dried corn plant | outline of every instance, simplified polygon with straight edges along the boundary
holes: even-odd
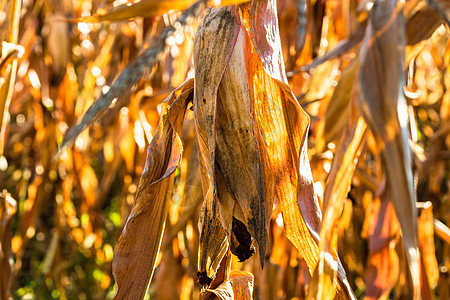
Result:
[[[0,299],[449,299],[450,189],[450,5],[445,0],[344,0],[340,1],[274,0],[184,1],[0,0],[0,34],[2,38],[0,71]]]

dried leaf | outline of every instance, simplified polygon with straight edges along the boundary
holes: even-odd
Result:
[[[450,229],[444,224],[438,220],[434,218],[433,223],[435,232],[437,236],[438,236],[448,244],[450,244]]]
[[[342,72],[341,77],[335,89],[328,105],[325,113],[324,138],[322,142],[322,148],[332,140],[338,137],[344,129],[349,116],[349,110],[350,98],[356,77],[359,65],[359,58],[355,57],[350,63]]]
[[[352,114],[339,143],[331,169],[329,180],[325,189],[323,205],[324,215],[321,228],[319,245],[320,257],[317,269],[310,284],[308,297],[316,297],[319,299],[330,299],[334,297],[335,291],[333,285],[338,273],[343,285],[345,286],[351,298],[355,296],[351,293],[350,285],[346,279],[345,272],[337,256],[337,249],[331,244],[337,233],[337,227],[345,204],[345,200],[350,188],[351,183],[356,166],[364,144],[367,131],[367,127],[362,118],[356,116],[356,112],[352,108]]]
[[[433,290],[437,284],[439,279],[439,275],[438,264],[436,259],[436,255],[434,239],[433,212],[433,205],[429,202],[425,202],[418,218],[418,235],[419,241],[422,257],[423,265],[426,271],[426,276],[428,279],[429,285]]]
[[[299,69],[294,71],[288,72],[288,76],[291,77],[301,72],[308,71],[315,68],[321,64],[327,61],[341,56],[345,53],[349,51],[363,40],[367,24],[367,20],[362,21],[364,22],[359,23],[356,29],[351,32],[348,38],[340,42],[332,49],[326,52],[324,55],[317,58],[311,63],[305,66],[303,66]]]
[[[274,175],[276,196],[281,205],[286,233],[288,237],[305,257],[309,267],[313,268],[316,262],[318,233],[321,215],[312,184],[312,177],[306,152],[306,137],[309,124],[309,116],[302,110],[287,84],[280,46],[275,3],[271,1],[253,1],[249,22],[252,40],[259,56],[252,55],[253,69],[253,87],[254,91],[256,119],[260,128],[268,153],[269,161]],[[263,21],[271,25],[262,27],[256,24],[261,24]],[[266,36],[273,36],[276,40],[267,40]]]
[[[405,22],[402,14],[396,6],[396,1],[376,1],[371,14],[364,42],[360,55],[361,59],[359,79],[360,90],[359,104],[363,115],[376,140],[377,151],[381,154],[383,164],[387,177],[387,187],[396,212],[401,225],[410,272],[413,279],[415,297],[419,297],[420,289],[420,271],[417,232],[417,221],[414,195],[413,178],[411,168],[411,156],[408,141],[407,108],[403,93],[404,78],[403,80],[405,36]]]
[[[213,220],[212,213],[212,194],[207,192],[202,206],[199,219],[199,230],[200,234],[199,241],[198,268],[200,270],[197,274],[198,279],[200,284],[209,286],[216,273],[218,267],[228,248],[228,241],[226,237],[227,236],[218,215]],[[202,173],[207,171],[202,167]]]
[[[221,260],[226,249],[226,235],[218,216],[216,212],[217,208],[217,191],[215,178],[216,136],[215,132],[218,88],[227,64],[230,58],[239,30],[237,19],[237,7],[227,7],[226,8],[214,9],[204,18],[203,22],[196,35],[194,46],[194,60],[196,64],[194,104],[195,124],[198,146],[198,155],[201,167],[204,201],[199,222],[200,239],[199,258],[199,278],[201,283],[209,284]],[[200,276],[207,279],[202,282]]]
[[[105,13],[91,16],[82,17],[75,20],[78,22],[93,22],[116,21],[122,21],[138,17],[144,17],[161,15],[171,10],[184,10],[195,2],[195,0],[187,0],[189,1],[181,0],[141,0],[143,1],[136,2],[130,5],[128,3],[120,5]]]
[[[318,259],[318,251],[317,244],[319,240],[318,231],[320,227],[321,215],[314,189],[309,161],[306,151],[307,135],[309,124],[309,117],[299,105],[287,83],[280,45],[275,1],[254,1],[250,15],[250,31],[255,48],[261,60],[253,58],[254,67],[253,84],[255,98],[255,108],[257,117],[268,153],[269,160],[274,175],[276,196],[280,204],[287,237],[296,247],[308,265],[311,272],[316,266]],[[352,296],[352,292],[348,286],[337,288]],[[345,273],[340,274],[340,278],[345,282]],[[258,26],[264,22],[271,26]],[[270,40],[266,37],[274,37]],[[298,178],[294,182],[293,178]]]
[[[229,279],[224,282],[214,289],[206,289],[202,291],[203,299],[211,299],[230,300],[234,299],[245,300],[250,300],[254,298],[252,297],[253,291],[253,283],[254,277],[251,273],[244,271],[240,271],[232,270],[229,276]]]
[[[255,48],[261,60],[253,58],[254,66],[253,85],[255,97],[255,108],[258,122],[267,148],[269,160],[274,175],[276,196],[279,202],[283,216],[286,235],[298,250],[300,254],[305,260],[311,272],[315,269],[318,259],[318,249],[317,244],[319,240],[318,232],[321,220],[321,213],[316,196],[314,192],[312,176],[307,153],[307,134],[309,126],[309,117],[299,105],[287,83],[280,45],[275,1],[253,1],[250,16],[250,31]],[[350,298],[353,292],[347,287],[338,287],[339,291],[345,291]],[[345,282],[345,273],[341,273],[340,278]],[[257,26],[264,22],[271,26]],[[265,72],[261,72],[263,67]]]
[[[367,286],[366,293],[367,299],[378,299],[381,297],[386,297],[394,286],[399,277],[399,259],[396,253],[395,246],[396,242],[394,238],[398,231],[398,223],[391,203],[384,193],[383,199],[376,198],[367,208],[365,221],[368,227],[369,251],[368,266],[366,272],[366,276],[365,281]]]
[[[442,24],[443,21],[439,13],[427,6],[425,6],[420,9],[414,12],[412,16],[407,19],[406,32],[406,39],[408,45],[413,45],[418,43],[424,40],[428,39],[438,26]]]
[[[113,271],[117,286],[117,292],[115,299],[131,298],[140,300],[145,294],[148,284],[151,279],[156,258],[160,245],[169,202],[167,195],[173,178],[173,174],[181,159],[182,146],[179,134],[187,105],[193,92],[193,79],[185,82],[182,86],[175,90],[163,104],[161,119],[156,133],[148,149],[146,166],[140,180],[135,202],[114,252]]]
[[[429,3],[430,6],[440,13],[448,25],[449,23],[450,25],[450,5],[448,1],[444,0],[430,0]]]
[[[227,189],[238,204],[244,219],[232,223],[242,222],[247,226],[248,230],[256,240],[259,250],[262,266],[268,237],[266,227],[265,192],[257,139],[258,130],[254,124],[253,119],[251,91],[248,80],[245,57],[248,43],[248,37],[245,29],[241,27],[236,43],[218,88],[217,101],[216,136],[216,164],[218,171],[222,173]]]
[[[217,7],[220,6],[226,6],[248,2],[251,0],[209,0],[211,1],[203,0],[198,1],[196,0],[187,0],[189,1],[181,0],[141,0],[143,1],[136,2],[130,5],[129,3],[123,4],[113,8],[111,11],[105,11],[96,15],[77,18],[73,21],[80,22],[98,22],[113,21],[111,22],[123,21],[140,17],[158,16],[173,10],[183,10],[196,3],[202,3],[211,2],[210,4]]]

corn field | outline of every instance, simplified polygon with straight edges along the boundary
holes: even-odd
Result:
[[[0,299],[247,299],[450,299],[450,2],[446,0],[185,0],[0,0]]]

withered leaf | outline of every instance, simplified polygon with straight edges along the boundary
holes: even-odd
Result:
[[[232,270],[229,276],[229,279],[224,282],[214,289],[206,289],[202,291],[202,299],[210,299],[231,300],[235,299],[244,300],[249,300],[253,299],[252,295],[253,291],[253,283],[254,277],[251,273],[244,271],[240,271]]]
[[[216,143],[215,129],[216,125],[217,98],[218,88],[226,66],[230,58],[239,30],[238,23],[236,22],[237,14],[237,8],[233,6],[214,10],[204,18],[203,22],[196,35],[194,46],[194,59],[196,64],[195,79],[194,109],[196,124],[196,129],[199,151],[199,159],[206,168],[207,173],[209,177],[207,182],[202,183],[204,189],[212,188],[212,202],[213,216],[215,216],[216,203],[216,186],[214,173],[215,169]]]
[[[359,102],[361,111],[376,140],[376,151],[381,154],[383,166],[387,176],[387,188],[401,226],[410,272],[413,280],[415,297],[419,297],[420,289],[420,270],[417,231],[417,218],[416,213],[410,149],[408,143],[407,108],[403,93],[404,77],[403,79],[405,36],[405,22],[402,12],[396,7],[397,1],[376,1],[372,10],[363,46],[360,54],[361,60],[359,78]]]
[[[262,266],[267,242],[265,194],[257,136],[259,130],[255,126],[252,108],[253,106],[250,87],[247,76],[246,59],[246,53],[248,42],[248,38],[245,28],[241,26],[237,40],[219,86],[217,97],[216,138],[216,165],[218,170],[223,176],[227,189],[237,202],[243,214],[244,219],[239,221],[244,222],[252,236],[256,239],[260,255]]]
[[[287,237],[293,243],[307,263],[311,272],[315,269],[318,259],[319,230],[321,222],[321,213],[313,186],[313,181],[307,153],[307,135],[309,127],[309,117],[299,105],[287,83],[280,46],[276,8],[276,2],[272,0],[253,1],[249,21],[252,40],[259,57],[252,56],[253,78],[253,84],[257,119],[266,145],[275,183],[275,192],[281,208]],[[339,286],[336,288],[351,297],[353,293],[348,284],[343,286]],[[345,272],[339,272],[340,284],[346,283]],[[263,22],[266,26],[260,26]]]
[[[142,0],[143,1],[136,2],[131,5],[125,4],[120,5],[114,8],[110,11],[91,16],[88,16],[75,19],[78,22],[99,22],[112,21],[114,22],[127,20],[141,17],[158,16],[173,10],[183,10],[195,3],[205,3],[209,1],[203,0],[199,1],[195,0]],[[251,0],[222,0],[220,1],[210,1],[213,6],[223,6],[243,3]]]
[[[180,0],[167,0],[163,1],[159,0],[142,0],[131,5],[125,4],[120,5],[105,13],[96,15],[83,17],[76,19],[76,21],[81,22],[93,22],[116,21],[122,21],[138,17],[151,16],[155,16],[163,14],[171,10],[182,10],[193,4],[196,0],[190,0],[186,1]]]
[[[443,21],[439,13],[434,10],[428,6],[425,6],[420,9],[416,11],[407,19],[406,28],[406,39],[408,45],[413,45],[419,43],[420,41],[428,39],[438,26],[442,24]]]
[[[315,59],[309,64],[305,66],[300,67],[299,69],[294,71],[288,72],[289,77],[293,76],[298,73],[311,70],[315,68],[321,64],[327,61],[341,56],[352,49],[357,45],[363,40],[367,24],[367,20],[363,20],[362,22],[358,23],[358,26],[350,34],[346,39],[340,42],[332,49],[328,51],[322,56]]]
[[[308,297],[314,297],[328,299],[333,298],[335,291],[333,287],[333,283],[336,279],[337,274],[345,287],[347,292],[351,298],[355,297],[346,278],[344,270],[337,256],[337,249],[331,245],[337,233],[337,228],[340,217],[344,207],[346,197],[348,193],[356,166],[364,144],[367,131],[367,127],[362,118],[363,117],[357,117],[354,105],[352,105],[351,116],[338,145],[331,169],[329,179],[325,189],[323,205],[324,214],[320,234],[320,240],[319,245],[320,257],[318,265],[310,284]]]
[[[199,264],[200,274],[205,274],[209,278],[213,277],[218,266],[227,248],[226,234],[223,228],[217,213],[217,196],[215,176],[216,140],[215,126],[216,122],[217,98],[218,88],[235,43],[239,29],[236,21],[237,13],[237,7],[225,7],[227,8],[214,9],[205,17],[196,35],[194,46],[194,58],[196,65],[194,102],[195,128],[197,136],[198,155],[201,168],[204,202],[202,206],[199,223],[200,238],[199,255]]]
[[[418,220],[418,235],[422,256],[422,265],[424,266],[430,287],[435,288],[438,282],[439,276],[438,264],[436,258],[435,252],[433,217],[433,206],[430,202],[426,202],[421,210]]]
[[[200,271],[197,274],[200,284],[205,285],[209,285],[214,277],[217,269],[228,248],[228,244],[227,235],[218,216],[212,217],[212,195],[209,191],[204,197],[204,201],[201,210],[199,220],[199,230],[200,234],[199,241],[198,267]],[[202,179],[206,171],[204,167],[202,167]]]
[[[356,77],[359,65],[359,58],[355,57],[350,63],[342,72],[341,76],[331,98],[325,114],[324,139],[322,143],[324,147],[329,142],[340,135],[344,129],[347,121],[349,120],[349,107],[352,91]]]
[[[367,227],[369,243],[369,248],[368,265],[365,276],[367,285],[366,293],[367,299],[379,299],[380,297],[387,296],[395,284],[398,279],[399,273],[399,260],[395,248],[396,241],[394,239],[398,231],[398,222],[392,206],[385,192],[380,198],[377,198],[368,205],[365,223]]]
[[[173,178],[173,173],[181,160],[182,146],[179,134],[188,102],[192,99],[193,87],[193,79],[187,81],[170,95],[167,100],[163,103],[160,122],[156,133],[148,149],[146,164],[140,180],[134,204],[114,252],[113,271],[117,286],[117,291],[115,299],[141,299],[145,294],[148,284],[151,279],[156,258],[160,245],[169,202],[167,193],[170,189]]]
[[[258,18],[263,18],[263,14],[271,14],[267,19],[273,22],[265,28],[272,31],[270,36],[279,37],[274,4],[263,1],[253,2],[250,25],[252,40],[259,39],[255,47],[259,55],[253,54],[251,58],[256,120],[261,131],[268,154],[268,158],[274,178],[275,194],[281,206],[287,236],[299,250],[312,270],[317,262],[317,245],[318,235],[317,230],[320,223],[320,210],[312,188],[312,181],[308,159],[306,155],[306,134],[309,122],[309,118],[298,104],[285,80],[284,69],[280,49],[275,40],[275,46],[264,40],[264,32],[259,32]],[[297,203],[297,184],[300,198]],[[305,215],[301,211],[301,207],[305,208]],[[309,223],[310,231],[305,223]],[[263,54],[264,60],[259,59]],[[267,67],[262,62],[267,62]]]

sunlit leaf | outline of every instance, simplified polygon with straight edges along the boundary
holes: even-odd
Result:
[[[352,91],[355,81],[359,64],[359,59],[355,58],[350,63],[342,72],[340,79],[334,91],[326,110],[325,115],[322,146],[323,147],[341,134],[345,127],[346,122],[349,120],[349,107]]]
[[[399,259],[396,253],[395,246],[395,236],[398,230],[398,223],[392,206],[385,194],[383,194],[381,199],[377,198],[367,206],[367,211],[365,223],[367,226],[367,232],[369,243],[369,248],[368,267],[366,271],[366,282],[367,286],[366,295],[368,299],[378,299],[381,297],[386,297],[389,293],[398,279],[399,273]]]
[[[327,61],[340,56],[349,51],[357,45],[363,40],[367,24],[366,20],[363,22],[359,23],[357,28],[352,32],[350,34],[348,38],[342,41],[337,45],[322,56],[318,57],[311,63],[307,65],[302,67],[298,70],[287,73],[290,77],[300,72],[307,71],[315,68],[319,65]]]
[[[423,265],[426,271],[426,276],[428,280],[430,287],[434,289],[438,283],[439,275],[438,265],[435,254],[435,250],[433,218],[433,207],[430,202],[426,202],[423,207],[420,213],[418,220],[418,235],[419,241],[422,257]]]
[[[141,177],[134,205],[125,225],[118,243],[115,248],[113,263],[113,272],[117,286],[116,299],[122,299],[125,295],[129,298],[141,299],[144,295],[152,275],[157,253],[160,245],[169,202],[167,193],[173,179],[173,173],[181,160],[182,146],[179,134],[187,105],[191,98],[193,90],[193,80],[189,80],[171,94],[163,104],[162,114],[158,129],[148,149],[147,162],[143,173]]]
[[[252,296],[253,292],[253,282],[254,278],[252,274],[248,272],[244,271],[238,271],[232,270],[229,276],[229,279],[224,282],[214,289],[205,289],[202,293],[203,299],[213,299],[228,300],[235,299],[250,300],[254,298]]]
[[[196,2],[200,3],[204,3],[208,2],[212,5],[217,6],[224,6],[248,2],[251,0],[213,0],[207,1],[187,0],[189,1],[181,0],[144,0],[131,4],[123,4],[113,8],[112,10],[101,13],[97,15],[83,17],[75,19],[78,22],[93,22],[116,21],[122,21],[140,17],[145,17],[161,15],[170,11],[177,10],[184,10]]]
[[[195,77],[195,94],[194,98],[195,128],[197,134],[198,154],[202,172],[202,181],[204,200],[199,222],[200,235],[199,266],[201,276],[211,278],[215,272],[226,248],[225,232],[217,214],[217,195],[215,178],[216,140],[216,117],[218,88],[226,66],[230,58],[239,29],[236,21],[237,13],[236,7],[229,7],[214,10],[205,18],[197,33],[194,48],[194,58],[197,64],[205,67],[197,67]]]
[[[345,272],[337,257],[337,248],[332,243],[337,233],[337,227],[345,204],[345,200],[350,188],[352,178],[360,155],[365,142],[367,127],[362,118],[356,116],[355,108],[353,108],[348,122],[337,148],[334,160],[331,168],[330,175],[325,191],[323,205],[324,215],[321,229],[319,246],[320,256],[318,265],[309,288],[309,297],[327,298],[334,298],[334,293],[333,282],[339,272],[343,284],[347,287],[347,290],[351,290],[345,276]]]
[[[109,11],[106,11],[102,14],[83,17],[76,19],[79,22],[93,22],[116,21],[121,21],[139,17],[154,16],[160,15],[169,11],[170,10],[181,10],[185,9],[194,3],[195,3],[195,0],[190,0],[186,1],[180,0],[143,0],[132,4],[127,3],[118,6]]]
[[[377,152],[381,155],[384,168],[387,178],[387,188],[401,226],[411,275],[413,279],[415,297],[419,297],[420,281],[419,275],[420,271],[417,232],[417,223],[412,172],[411,167],[411,157],[408,140],[406,105],[403,93],[404,78],[403,80],[405,36],[405,23],[402,13],[396,6],[396,1],[378,1],[374,4],[360,56],[361,58],[359,80],[360,108],[365,120],[376,139]]]

